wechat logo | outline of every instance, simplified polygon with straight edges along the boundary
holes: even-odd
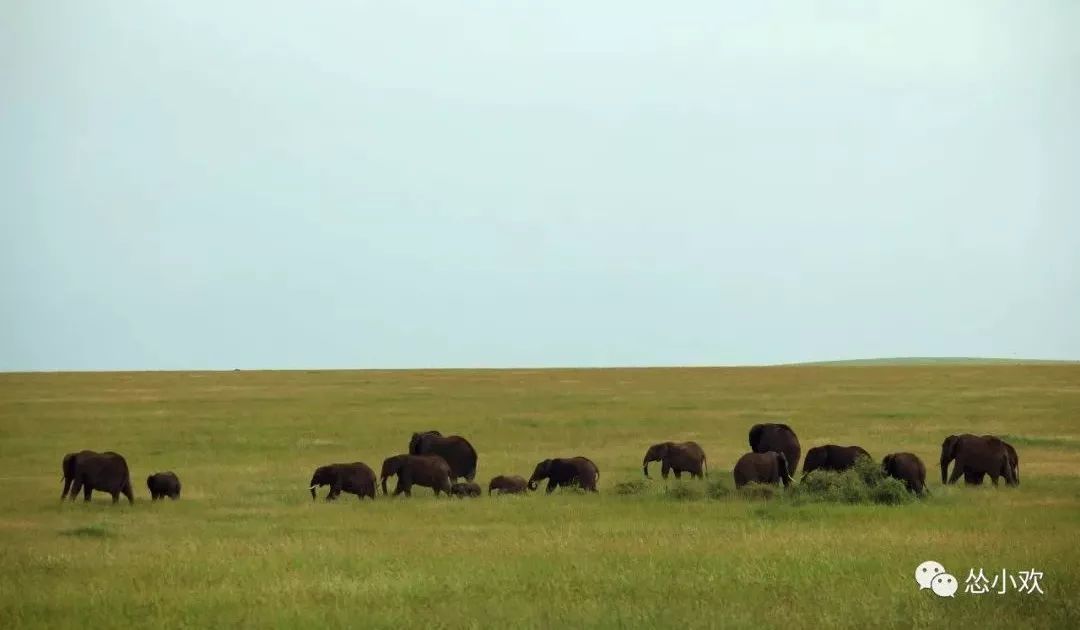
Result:
[[[940,597],[954,597],[958,587],[958,583],[955,577],[947,572],[941,563],[934,561],[925,561],[916,567],[915,578],[921,589],[930,589]]]

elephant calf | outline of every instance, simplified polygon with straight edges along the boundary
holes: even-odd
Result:
[[[597,485],[599,474],[597,466],[588,458],[580,457],[548,459],[538,463],[527,483],[527,488],[534,491],[537,487],[537,480],[548,479],[546,493],[551,494],[557,486],[578,486],[588,491],[597,492]]]
[[[399,478],[393,495],[396,496],[403,493],[410,497],[413,484],[432,488],[436,496],[443,492],[451,494],[450,467],[442,457],[435,455],[420,455],[400,454],[388,458],[383,462],[381,474],[381,484],[384,495],[388,494],[387,485],[387,478],[395,475]]]
[[[147,486],[149,490],[153,501],[167,497],[173,500],[180,499],[181,486],[180,481],[175,473],[171,471],[154,473],[147,478]]]
[[[676,478],[680,479],[683,472],[687,472],[693,477],[700,478],[707,473],[706,457],[702,448],[694,441],[680,443],[665,442],[652,445],[647,451],[643,460],[643,471],[646,478],[648,478],[648,463],[659,460],[662,464],[661,473],[663,478],[667,479],[669,472],[674,472]]]
[[[887,454],[882,461],[882,470],[889,476],[904,482],[908,491],[920,496],[925,492],[926,467],[918,456],[909,452]]]
[[[784,487],[788,487],[792,483],[786,455],[775,451],[763,453],[752,452],[744,454],[737,462],[733,470],[735,486],[739,488],[749,483],[758,483],[776,485],[782,482]]]
[[[469,498],[480,497],[482,493],[479,485],[473,482],[460,482],[452,484],[450,491],[451,495],[461,498]]]
[[[518,494],[524,492],[527,487],[527,482],[522,476],[506,476],[500,475],[491,479],[488,490],[489,496],[493,490],[500,494]]]
[[[829,444],[812,448],[807,452],[803,467],[803,477],[815,470],[827,470],[841,472],[853,467],[858,459],[862,457],[870,458],[869,452],[858,446],[841,446]]]
[[[330,489],[326,497],[327,502],[334,500],[343,492],[354,494],[361,500],[366,496],[374,500],[376,495],[376,479],[374,471],[362,461],[351,463],[339,463],[322,466],[316,469],[309,484],[309,488],[313,501],[316,497],[316,489],[321,486],[329,485]]]

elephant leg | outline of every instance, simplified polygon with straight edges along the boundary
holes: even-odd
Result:
[[[117,504],[119,500],[120,492],[118,491],[112,491],[114,492],[110,492],[110,493],[112,500],[112,504]]]
[[[956,482],[962,474],[964,474],[963,466],[957,464],[954,468],[948,479],[947,483],[951,485],[956,483]]]
[[[85,484],[83,488],[84,500],[85,502],[89,502],[91,500],[92,490],[91,485]]]
[[[551,479],[548,483],[546,488],[546,492],[547,494],[551,494],[555,489],[558,485],[555,481],[556,480]]]
[[[668,478],[671,468],[667,462],[663,462],[661,471],[662,473],[662,478],[666,480]]]
[[[678,468],[674,468],[673,471],[676,479],[681,479],[681,476],[683,471],[682,470]]]

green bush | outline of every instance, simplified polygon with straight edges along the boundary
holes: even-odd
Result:
[[[886,475],[877,463],[868,458],[860,458],[854,467],[842,473],[818,470],[809,474],[791,490],[791,498],[795,503],[812,502],[825,502],[855,504],[888,504],[893,505],[913,502],[916,498],[908,492],[903,483]]]
[[[770,500],[774,498],[778,491],[778,487],[768,484],[750,483],[739,488],[739,495],[745,499],[756,500]]]
[[[716,499],[721,499],[730,496],[733,490],[726,480],[722,479],[715,479],[707,483],[705,493],[709,498]]]
[[[682,482],[677,482],[667,488],[666,495],[671,498],[678,500],[697,500],[703,498],[703,492],[700,484],[694,484]]]
[[[648,489],[648,483],[643,480],[634,480],[630,481],[617,482],[614,487],[614,493],[618,495],[623,495],[628,496],[644,494]]]

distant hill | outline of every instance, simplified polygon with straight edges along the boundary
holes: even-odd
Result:
[[[877,358],[825,361],[797,363],[792,365],[815,366],[916,366],[939,365],[1064,365],[1080,363],[1077,361],[1059,360],[994,358],[968,357],[893,357],[889,358]]]

